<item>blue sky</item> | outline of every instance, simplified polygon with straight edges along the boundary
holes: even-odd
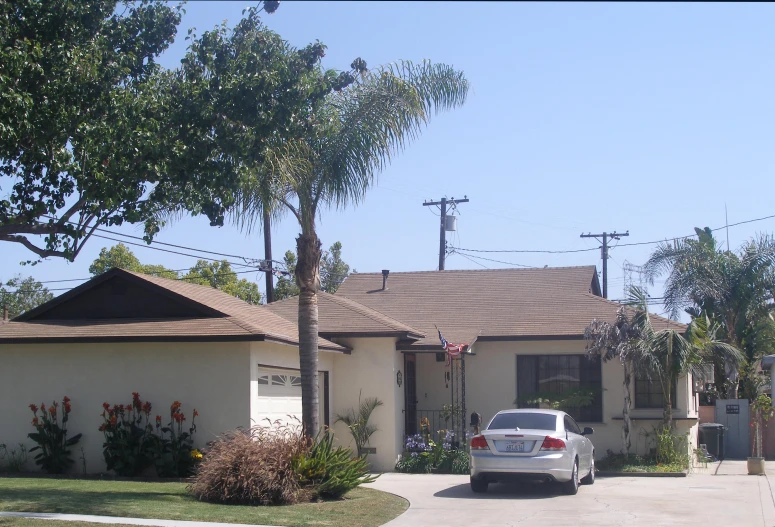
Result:
[[[318,39],[328,46],[325,66],[345,70],[358,55],[372,66],[398,59],[443,61],[463,70],[473,86],[465,107],[436,117],[425,132],[380,175],[379,183],[358,208],[324,211],[318,231],[325,246],[341,240],[344,259],[360,272],[434,270],[438,260],[438,221],[422,200],[467,195],[471,201],[459,207],[458,232],[450,236],[450,245],[479,249],[581,249],[598,247],[597,242],[578,238],[581,232],[630,231],[623,244],[691,234],[694,226],[722,227],[726,204],[730,223],[775,214],[773,168],[775,68],[773,64],[775,4],[644,4],[282,2],[276,14],[264,17],[265,23],[297,47]],[[233,227],[211,228],[205,219],[185,219],[157,236],[162,241],[257,258],[264,254],[260,232],[247,236]],[[30,269],[17,264],[32,255],[12,244],[2,244],[0,280],[19,272],[44,280],[87,277],[89,264],[108,241],[93,239],[73,264],[55,258]],[[187,27],[205,30],[226,19],[233,25],[249,2],[189,2],[177,42],[163,55],[162,64],[173,68],[183,55]],[[601,265],[598,251],[564,254],[498,254],[485,257],[532,266]],[[616,247],[609,262],[611,298],[622,297],[622,262],[644,263],[654,246]],[[289,215],[273,231],[274,259],[294,246],[298,228]],[[133,247],[140,260],[179,269],[191,266],[194,259]],[[772,232],[774,219],[729,229],[730,244],[734,249],[756,232]],[[447,269],[483,268],[457,254],[447,257]],[[127,226],[121,232],[139,234],[142,228]],[[482,260],[487,267],[509,267]]]

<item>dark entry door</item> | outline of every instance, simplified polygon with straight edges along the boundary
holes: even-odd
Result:
[[[417,407],[416,376],[416,355],[407,353],[404,354],[405,406],[405,435],[412,435],[417,433]]]

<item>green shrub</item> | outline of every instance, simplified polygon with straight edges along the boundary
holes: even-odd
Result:
[[[55,402],[47,409],[43,402],[39,408],[33,404],[28,405],[34,414],[32,425],[36,428],[36,432],[27,435],[38,445],[29,450],[29,452],[39,452],[34,458],[35,463],[48,473],[57,474],[64,473],[74,462],[70,455],[70,447],[78,443],[83,434],[78,434],[68,439],[67,434],[67,425],[71,410],[70,399],[65,396],[62,401],[61,416],[60,420],[59,404]],[[42,412],[38,417],[38,410]]]
[[[185,415],[181,410],[182,404],[176,400],[170,407],[170,421],[167,426],[161,426],[161,417],[157,416],[156,421],[157,435],[154,436],[151,450],[158,477],[186,477],[192,475],[197,461],[193,446],[193,436],[196,430],[195,420],[198,415],[197,409],[193,409],[191,424],[188,430],[184,429]]]
[[[454,452],[452,457],[451,472],[454,474],[470,474],[470,458],[469,453],[464,450],[458,450]]]
[[[339,498],[351,490],[364,483],[369,483],[375,480],[377,476],[370,476],[368,463],[364,457],[353,457],[350,449],[342,447],[333,447],[334,436],[329,430],[325,430],[318,435],[309,451],[299,454],[294,460],[294,469],[298,476],[301,486],[312,491],[312,496],[316,495],[323,498]]]
[[[292,504],[310,500],[312,493],[310,488],[302,488],[294,466],[294,461],[307,452],[310,447],[298,427],[283,425],[271,428],[261,427],[228,432],[210,445],[197,471],[194,481],[189,487],[189,491],[200,500],[228,504],[265,505]]]
[[[170,407],[170,421],[166,426],[162,426],[162,417],[157,415],[155,419],[155,431],[151,421],[152,404],[148,401],[143,402],[137,392],[132,393],[132,402],[126,405],[121,404],[111,406],[108,402],[103,403],[103,422],[98,429],[104,433],[103,454],[108,470],[112,470],[121,476],[136,476],[149,466],[154,466],[159,477],[186,477],[192,475],[198,458],[193,451],[193,436],[196,430],[195,419],[198,415],[197,410],[193,411],[191,425],[186,431],[183,425],[187,418],[181,410],[182,404],[176,400]]]
[[[19,443],[17,448],[13,448],[9,449],[6,444],[0,444],[0,472],[20,472],[26,463],[27,459],[27,450],[25,444]]]
[[[153,443],[153,428],[150,421],[150,413],[153,406],[148,402],[142,402],[138,393],[133,391],[131,403],[125,406],[123,404],[110,406],[107,402],[103,403],[103,424],[98,428],[104,434],[103,455],[108,470],[112,470],[121,476],[136,476],[152,463],[151,447]]]
[[[659,429],[654,431],[656,462],[663,465],[677,465],[688,469],[690,459],[689,459],[687,439],[686,435],[674,435],[670,429]]]

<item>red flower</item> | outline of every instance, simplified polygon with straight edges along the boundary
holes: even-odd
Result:
[[[32,419],[32,425],[37,427],[38,425],[39,427],[39,421],[37,416]]]
[[[172,416],[173,420],[177,422],[177,423],[181,423],[186,420],[184,414],[175,412]]]
[[[145,402],[144,404],[143,402],[142,409],[143,413],[148,414],[150,414],[152,407],[151,403],[149,402]]]
[[[102,405],[102,406],[106,411],[110,409],[110,407],[109,403],[105,402]]]
[[[111,417],[109,423],[111,425],[116,425],[117,421],[116,416],[114,415],[112,416]]]
[[[53,417],[55,417],[57,412],[57,411],[56,407],[53,407],[53,406],[49,408],[49,414]]]
[[[33,413],[37,413],[38,409],[38,407],[36,405],[32,404],[30,404],[29,407],[33,412]]]
[[[197,410],[195,408],[193,411],[193,417],[195,417],[199,416],[199,414]]]
[[[41,403],[40,407],[41,411],[45,413],[46,411],[46,407],[44,403]]]
[[[104,423],[99,426],[99,431],[104,432],[106,429],[106,424]]]
[[[159,415],[157,415],[155,419],[157,424],[160,424],[162,420],[162,417]]]
[[[67,401],[64,405],[64,411],[67,415],[68,414],[71,412],[71,406]]]
[[[67,404],[68,403],[70,402],[70,398],[66,396],[63,399],[63,403]]]
[[[118,410],[121,412],[125,411],[124,410],[124,406],[123,404],[119,404],[118,406]]]
[[[171,413],[177,413],[177,410],[183,405],[178,401],[174,401],[171,406]]]

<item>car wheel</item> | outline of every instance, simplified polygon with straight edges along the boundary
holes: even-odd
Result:
[[[594,456],[593,452],[590,464],[590,470],[588,475],[581,480],[581,484],[590,485],[594,484],[595,480],[595,471]]]
[[[565,493],[569,495],[573,495],[577,494],[579,486],[578,465],[578,461],[577,458],[574,462],[572,470],[571,480],[563,484],[563,489]]]
[[[471,477],[470,482],[471,490],[475,493],[483,493],[487,492],[489,482],[483,479]]]

